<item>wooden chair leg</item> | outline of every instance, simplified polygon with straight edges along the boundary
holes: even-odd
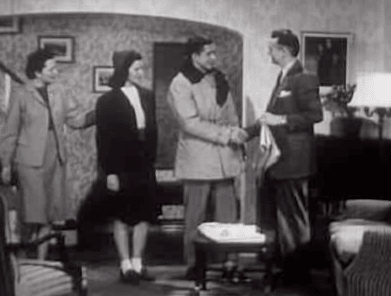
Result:
[[[206,290],[206,255],[205,251],[201,248],[196,246],[196,284],[195,282],[196,286],[202,290]]]

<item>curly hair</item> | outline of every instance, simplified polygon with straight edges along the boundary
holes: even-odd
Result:
[[[41,72],[42,70],[45,66],[46,61],[54,58],[55,56],[53,53],[45,49],[39,49],[29,54],[27,58],[27,64],[25,69],[25,73],[28,78],[32,79],[36,78],[36,72]]]

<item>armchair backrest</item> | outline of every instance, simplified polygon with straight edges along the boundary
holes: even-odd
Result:
[[[14,280],[13,269],[9,252],[7,250],[7,224],[8,211],[7,202],[5,198],[0,189],[0,284],[0,295],[15,296],[14,287]]]
[[[12,239],[11,232],[8,199],[6,198],[8,187],[3,188],[0,184],[0,296],[22,296],[45,295],[68,295],[73,290],[77,292],[77,295],[86,295],[87,289],[86,273],[85,269],[80,266],[69,261],[67,256],[60,254],[60,261],[42,261],[40,260],[16,258],[15,251],[19,248],[24,249],[30,245],[24,243],[20,244]],[[63,236],[58,233],[54,233],[32,243],[32,247],[41,242],[54,238],[59,240],[58,244],[63,248]],[[62,248],[62,252],[67,251]]]
[[[357,199],[355,200],[346,200],[346,208],[343,214],[344,218],[353,218],[366,219],[376,221],[388,222],[391,223],[391,200],[384,200],[362,199]]]

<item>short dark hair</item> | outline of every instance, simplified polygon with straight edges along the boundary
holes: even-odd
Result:
[[[201,53],[205,45],[208,45],[213,43],[213,42],[210,38],[203,36],[196,36],[189,38],[186,45],[186,53],[187,57],[191,57],[191,55],[195,53],[197,54]]]
[[[56,56],[51,52],[45,49],[39,49],[29,54],[27,58],[27,64],[25,69],[25,73],[28,78],[32,79],[36,78],[36,72],[41,72],[44,67],[47,60],[52,59]]]
[[[287,29],[281,29],[279,30],[274,30],[271,35],[272,38],[277,38],[277,44],[281,46],[283,46],[287,48],[293,57],[295,57],[298,55],[300,48],[299,40],[298,38],[291,30]]]

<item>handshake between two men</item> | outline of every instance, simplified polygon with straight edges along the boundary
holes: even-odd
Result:
[[[259,118],[254,125],[257,126],[261,124],[265,124],[270,126],[283,125],[287,123],[287,120],[286,115],[279,115],[273,114],[269,112],[264,112]],[[228,144],[234,146],[240,146],[245,143],[249,139],[250,135],[246,132],[246,130],[239,127],[232,127],[231,132],[230,138]]]
[[[239,127],[232,127],[231,129],[230,138],[227,144],[235,147],[240,146],[246,142],[249,137],[248,133],[243,129]]]

